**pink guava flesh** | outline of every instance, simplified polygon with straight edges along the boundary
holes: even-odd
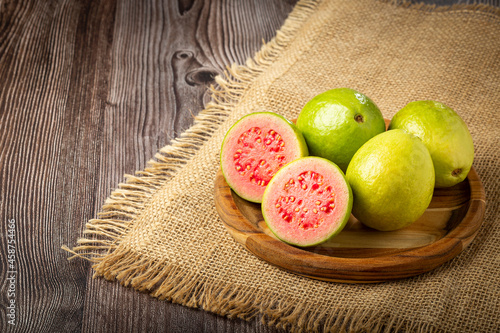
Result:
[[[352,193],[343,173],[335,164],[325,159],[317,157],[306,157],[294,161],[278,171],[265,190],[262,203],[262,212],[267,225],[278,238],[288,243],[299,246],[311,246],[319,244],[327,240],[341,231],[347,222],[351,213],[352,205]]]
[[[303,156],[307,156],[307,147],[304,139],[295,126],[284,118],[273,113],[262,112],[250,114],[236,122],[226,135],[221,150],[221,167],[227,183],[240,197],[253,202],[261,202],[264,191],[270,180],[279,169],[291,161]]]

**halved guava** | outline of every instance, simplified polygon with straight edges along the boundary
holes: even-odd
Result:
[[[352,191],[343,173],[337,165],[326,159],[318,157],[304,157],[291,162],[278,171],[268,185],[263,195],[262,208],[262,214],[269,229],[281,240],[287,243],[303,247],[317,245],[328,240],[342,230],[350,217],[353,201]]]
[[[298,158],[308,155],[308,149],[305,140],[294,124],[278,114],[267,112],[255,112],[241,118],[227,132],[222,144],[220,159],[221,168],[226,181],[233,191],[244,199],[253,202],[260,203],[265,189],[271,179],[279,169],[288,163]]]

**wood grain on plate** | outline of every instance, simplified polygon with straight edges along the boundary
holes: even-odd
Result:
[[[388,232],[377,231],[364,226],[353,215],[342,232],[327,242],[315,247],[300,248],[289,245],[277,239],[268,228],[262,217],[260,205],[246,201],[237,196],[226,183],[221,170],[217,173],[215,181],[215,201],[217,210],[223,222],[231,235],[254,255],[290,272],[316,279],[339,282],[358,283],[369,283],[400,279],[417,275],[432,270],[458,255],[474,238],[481,224],[485,209],[485,196],[483,187],[477,173],[472,168],[466,180],[450,188],[435,189],[432,201],[423,216],[410,226],[396,231]]]

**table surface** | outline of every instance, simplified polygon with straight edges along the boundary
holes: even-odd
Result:
[[[124,179],[123,175],[143,169],[158,149],[166,145],[186,129],[209,99],[207,88],[230,63],[243,63],[272,38],[294,6],[296,0],[211,1],[195,0],[134,1],[101,0],[85,1],[0,1],[0,165],[1,281],[0,331],[31,332],[280,332],[260,323],[259,318],[249,321],[225,318],[197,309],[192,309],[158,299],[100,278],[94,279],[90,263],[79,259],[68,261],[68,253],[61,249],[61,245],[75,246],[89,219],[95,218],[106,198]],[[7,302],[14,300],[15,326],[8,323]],[[427,1],[441,5],[465,1],[437,1]],[[499,0],[483,2],[499,7]]]

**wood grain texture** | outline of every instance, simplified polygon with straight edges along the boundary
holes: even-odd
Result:
[[[8,275],[2,260],[1,277],[2,306],[0,312],[0,331],[35,332],[186,332],[215,331],[227,332],[270,331],[256,320],[250,323],[222,318],[208,313],[157,300],[149,296],[101,279],[93,280],[89,263],[81,260],[67,261],[67,254],[59,248],[64,244],[72,245],[80,235],[87,220],[94,218],[108,195],[123,179],[123,174],[142,169],[155,152],[192,123],[193,116],[203,108],[208,84],[232,62],[242,63],[272,37],[293,7],[294,2],[274,1],[233,2],[223,1],[89,1],[42,1],[10,2],[1,1],[0,6],[0,190],[0,220],[2,224],[2,236],[6,236],[7,221],[16,220],[16,326],[8,326],[5,306]],[[2,258],[6,258],[7,246],[2,238]]]
[[[112,3],[103,4],[74,2],[45,1],[41,2],[2,3],[0,39],[0,172],[0,220],[2,224],[1,248],[4,255],[7,220],[15,220],[16,231],[15,286],[16,326],[8,326],[5,308],[0,311],[0,331],[37,332],[78,331],[81,326],[89,264],[83,261],[68,262],[60,247],[80,233],[85,220],[92,218],[96,211],[95,202],[100,162],[104,108],[108,63],[104,60],[109,58],[108,40],[110,33],[109,17],[113,17],[114,8]],[[2,287],[2,306],[6,298],[6,267],[2,259],[1,275]]]
[[[297,0],[212,0],[119,1],[115,0],[30,0],[22,1],[0,0],[0,221],[1,225],[0,310],[0,332],[279,332],[261,324],[258,319],[248,322],[223,318],[206,312],[156,300],[150,296],[102,279],[93,279],[90,264],[82,260],[66,261],[67,254],[59,248],[64,244],[73,245],[84,229],[86,221],[95,217],[109,194],[124,179],[123,174],[143,169],[154,153],[191,124],[193,115],[200,111],[207,100],[206,88],[216,74],[233,62],[242,63],[272,37],[288,15]],[[8,325],[6,308],[9,272],[6,268],[8,221],[16,221],[15,288],[16,326]],[[441,5],[458,1],[440,1]]]
[[[213,81],[213,75],[222,72],[230,63],[242,63],[260,49],[262,42],[270,40],[293,7],[293,2],[271,1],[169,1],[132,2],[117,2],[115,17],[109,86],[109,90],[103,128],[105,140],[102,154],[103,166],[100,171],[99,184],[104,187],[98,194],[97,201],[102,203],[113,188],[123,180],[123,174],[143,169],[159,148],[167,144],[191,124],[194,116],[201,110],[207,100],[206,89]],[[229,320],[202,311],[158,301],[143,293],[100,279],[88,279],[83,312],[82,331],[87,332],[255,332],[274,332],[256,320],[250,323],[239,320]]]
[[[278,267],[297,274],[320,280],[353,283],[369,283],[400,279],[424,273],[437,267],[456,256],[471,242],[481,226],[485,210],[485,196],[484,189],[476,171],[472,168],[466,180],[450,188],[436,189],[432,201],[423,216],[408,227],[393,232],[379,232],[364,226],[352,216],[341,233],[321,245],[305,248],[291,246],[277,239],[269,229],[263,219],[259,205],[240,199],[228,186],[221,171],[216,175],[214,195],[216,208],[230,234],[241,244],[256,256]]]

